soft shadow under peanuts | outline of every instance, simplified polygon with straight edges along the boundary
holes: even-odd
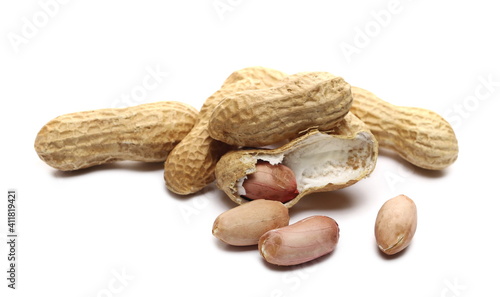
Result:
[[[221,250],[225,252],[237,252],[241,253],[246,252],[250,252],[252,251],[258,254],[259,254],[257,244],[253,245],[245,246],[235,246],[225,243],[217,238],[213,237],[213,241],[214,240],[217,247]]]
[[[447,171],[446,169],[440,170],[431,170],[422,168],[412,164],[397,154],[397,153],[387,149],[379,148],[378,158],[380,157],[394,160],[399,163],[404,167],[406,171],[416,174],[423,177],[434,178],[440,178],[446,175]]]
[[[407,253],[407,250],[411,248],[411,244],[407,247],[401,251],[397,253],[392,255],[388,255],[381,251],[380,249],[375,242],[373,246],[377,251],[378,255],[383,259],[389,261],[395,260],[403,256]]]
[[[354,207],[356,203],[355,198],[347,191],[338,190],[334,191],[313,193],[303,197],[298,203],[289,209],[290,213],[298,213],[313,210],[340,210]],[[221,202],[225,208],[230,209],[239,205],[230,199],[224,191],[220,190],[214,185],[214,195],[218,197],[217,200]]]
[[[410,164],[407,166],[412,166],[414,169],[414,173],[420,176],[430,178],[440,178],[445,176],[448,172],[448,170],[447,169],[437,170],[430,170],[421,168],[411,164]]]
[[[170,190],[165,186],[164,187],[165,192],[171,197],[177,200],[182,201],[186,201],[192,199],[198,198],[203,196],[203,197],[208,199],[205,195],[211,192],[216,192],[212,187],[211,185],[210,185],[197,192],[185,195],[178,194]]]
[[[235,207],[239,205],[230,198],[225,192],[221,190],[213,183],[210,186],[212,189],[214,197],[212,198],[225,209],[228,210]]]
[[[128,161],[119,161],[113,163],[98,165],[87,168],[80,169],[72,171],[65,171],[53,169],[52,176],[59,178],[66,178],[84,175],[89,174],[96,172],[110,170],[125,170],[139,172],[149,172],[163,170],[164,168],[163,162],[154,162]]]
[[[290,213],[296,214],[301,212],[305,212],[313,210],[319,210],[323,211],[334,210],[339,210],[353,208],[357,204],[356,199],[350,192],[342,189],[334,191],[313,193],[305,196],[296,204],[290,208]]]

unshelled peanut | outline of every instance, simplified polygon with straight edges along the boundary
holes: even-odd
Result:
[[[208,128],[210,134],[213,138],[232,145],[245,146],[260,146],[273,144],[291,138],[295,138],[302,132],[315,128],[322,131],[327,131],[332,129],[340,122],[350,109],[352,100],[350,85],[341,78],[327,72],[304,72],[288,76],[276,85],[269,88],[237,92],[230,94],[215,107],[211,115]]]
[[[124,108],[108,108],[67,114],[56,117],[41,128],[36,137],[34,146],[38,156],[50,166],[64,171],[75,170],[120,160],[128,160],[150,162],[164,162],[169,153],[188,133],[198,120],[198,111],[193,107],[184,103],[173,101],[166,101],[162,102],[150,103]]]
[[[351,111],[365,123],[376,137],[380,146],[394,151],[404,159],[413,164],[424,169],[437,170],[446,168],[456,160],[458,155],[458,141],[451,125],[443,118],[435,112],[421,108],[396,106],[384,101],[369,91],[353,86],[352,90],[353,102]]]
[[[201,109],[199,117],[200,119],[190,132],[173,150],[168,157],[165,163],[165,167],[164,177],[167,188],[176,194],[185,195],[196,193],[215,180],[214,172],[216,164],[222,155],[234,147],[219,141],[215,140],[209,135],[208,130],[209,118],[214,108],[226,97],[235,92],[251,89],[256,89],[269,88],[287,75],[279,71],[263,67],[249,67],[234,72],[226,79],[221,88],[208,98]]]
[[[399,195],[390,199],[383,204],[378,213],[375,224],[375,236],[379,249],[384,253],[390,255],[396,254],[406,248],[410,243],[415,233],[417,225],[417,211],[416,206],[413,200],[404,195]]]
[[[288,209],[281,202],[266,200],[255,200],[231,209],[219,215],[216,219],[213,225],[212,232],[215,237],[228,244],[236,246],[240,246],[257,245],[260,237],[266,232],[273,229],[287,226],[289,222],[289,216]]]
[[[332,252],[335,248],[339,239],[339,228],[337,222],[331,218],[326,216],[311,216],[288,226],[268,231],[259,239],[258,247],[261,254],[266,261],[272,264],[285,266],[301,264],[318,258]]]

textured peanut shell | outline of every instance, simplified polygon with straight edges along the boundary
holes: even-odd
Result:
[[[214,172],[216,164],[220,157],[234,147],[213,139],[208,132],[208,124],[210,115],[217,104],[232,93],[244,90],[252,89],[267,88],[276,83],[287,75],[279,71],[263,67],[249,67],[234,72],[227,78],[220,89],[207,98],[199,114],[199,121],[180,143],[175,147],[168,157],[164,165],[164,177],[167,188],[176,194],[185,195],[196,193],[215,180]]]
[[[262,235],[258,243],[259,252],[268,263],[283,266],[298,265],[318,258],[332,252],[335,248],[339,239],[339,228],[337,222],[331,218],[326,216],[311,216],[288,226],[271,230]]]
[[[297,137],[300,132],[314,128],[324,131],[334,128],[337,124],[348,112],[352,101],[350,90],[350,85],[341,78],[326,72],[304,72],[288,76],[276,85],[266,89],[252,90],[236,92],[227,96],[213,111],[211,115],[208,129],[210,134],[213,138],[232,145],[247,146],[260,146],[273,144],[292,137]]]
[[[375,224],[375,236],[379,249],[386,254],[391,255],[398,253],[407,247],[410,243],[415,233],[417,225],[417,211],[416,206],[413,200],[404,195],[398,195],[384,203],[378,212]]]
[[[288,209],[280,202],[268,200],[256,200],[233,208],[219,215],[214,222],[212,232],[215,237],[228,244],[236,246],[242,246],[257,245],[260,237],[266,232],[273,229],[287,226],[289,222],[289,218]]]
[[[34,147],[39,157],[49,165],[55,168],[66,171],[75,170],[112,162],[120,160],[128,160],[150,162],[163,162],[169,153],[188,133],[198,120],[198,111],[193,107],[184,103],[172,101],[165,101],[124,108],[111,108],[72,113],[59,116],[48,122],[37,134]]]
[[[421,108],[396,106],[382,100],[369,91],[356,87],[351,87],[353,101],[351,112],[364,121],[378,140],[380,147],[390,149],[412,164],[425,169],[440,170],[449,166],[458,158],[458,141],[451,125],[443,118],[435,112]]]
[[[289,208],[296,204],[305,196],[312,193],[332,191],[347,187],[356,183],[370,174],[375,167],[378,154],[378,146],[375,138],[364,124],[352,114],[348,113],[335,129],[328,134],[317,130],[311,130],[306,134],[292,140],[281,147],[269,150],[265,149],[233,150],[224,155],[217,164],[215,172],[216,176],[216,185],[228,195],[230,199],[240,205],[249,201],[238,194],[238,183],[248,175],[256,171],[255,166],[258,160],[267,161],[275,156],[289,160],[285,162],[301,165],[310,162],[306,159],[290,159],[296,151],[302,149],[311,142],[321,147],[322,142],[334,143],[346,146],[347,150],[352,141],[358,141],[363,144],[361,148],[349,150],[343,161],[339,161],[340,165],[331,165],[331,160],[325,157],[320,166],[324,166],[326,170],[337,171],[336,178],[341,179],[335,182],[327,180],[323,185],[299,188],[297,197],[283,204]],[[355,170],[356,176],[344,178],[350,170]],[[309,179],[314,180],[316,176],[308,176]],[[291,164],[282,163],[293,169]],[[295,173],[296,179],[302,177]],[[321,173],[316,178],[322,178]]]

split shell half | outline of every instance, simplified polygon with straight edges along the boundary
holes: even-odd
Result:
[[[328,133],[312,130],[282,146],[274,149],[261,149],[239,150],[232,151],[224,155],[217,164],[215,171],[216,177],[216,185],[228,195],[230,199],[239,204],[248,202],[244,195],[243,181],[256,170],[255,165],[260,160],[266,161],[272,164],[283,164],[288,167],[294,172],[297,182],[298,195],[293,199],[283,204],[289,208],[296,204],[303,197],[314,192],[326,192],[341,189],[349,186],[368,176],[375,168],[378,152],[378,144],[374,136],[361,120],[349,112],[336,128]]]

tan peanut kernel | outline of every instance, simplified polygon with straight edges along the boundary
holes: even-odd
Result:
[[[268,200],[255,200],[233,208],[219,215],[216,219],[213,225],[212,232],[215,237],[228,244],[236,246],[241,246],[256,245],[263,234],[270,230],[288,225],[289,221],[288,209],[280,202]]]
[[[120,160],[128,160],[150,162],[164,162],[168,154],[189,132],[198,120],[198,111],[193,107],[184,103],[172,101],[150,103],[124,108],[111,108],[79,112],[59,116],[50,121],[40,129],[37,135],[34,146],[38,156],[50,166],[64,171],[75,170]]]
[[[167,188],[176,194],[185,195],[196,193],[215,180],[214,172],[216,164],[222,155],[234,147],[213,139],[208,132],[208,126],[210,115],[215,107],[226,97],[235,92],[252,89],[261,89],[270,87],[285,77],[285,73],[273,69],[262,67],[249,67],[234,72],[225,80],[221,88],[208,98],[201,109],[198,122],[188,134],[172,151],[169,155],[165,163],[164,177]]]
[[[448,122],[435,112],[421,108],[396,106],[382,100],[369,91],[356,87],[352,87],[353,102],[351,111],[365,123],[376,137],[380,146],[394,151],[407,161],[419,167],[432,170],[438,170],[443,169],[450,165],[458,158],[458,142],[452,127]]]
[[[413,200],[404,195],[398,195],[384,203],[378,212],[375,224],[375,236],[379,249],[387,255],[393,255],[405,249],[410,243],[415,233],[417,225],[417,211],[416,206]]]
[[[362,122],[352,114],[348,113],[335,129],[328,133],[324,133],[317,130],[311,130],[306,134],[291,141],[280,147],[269,150],[264,149],[236,150],[229,152],[223,156],[217,164],[215,172],[217,186],[221,189],[234,201],[239,204],[249,201],[244,198],[246,191],[244,184],[249,175],[255,172],[258,161],[265,161],[271,164],[282,164],[291,169],[294,174],[298,194],[291,200],[285,202],[285,206],[291,207],[306,195],[317,192],[327,192],[347,187],[366,177],[374,170],[378,154],[378,147],[375,138]]]
[[[332,130],[348,112],[352,102],[350,87],[342,78],[326,72],[304,72],[288,76],[277,84],[269,88],[243,91],[230,94],[215,107],[210,117],[208,129],[210,134],[213,138],[232,145],[247,146],[260,146],[273,144],[291,138],[297,137],[301,132],[314,128],[323,131]]]
[[[339,236],[339,228],[337,222],[331,218],[326,216],[311,216],[288,226],[268,231],[259,239],[258,246],[260,253],[268,263],[285,266],[301,264],[315,259],[332,252],[335,248],[338,242]]]
[[[298,193],[296,180],[293,171],[285,165],[281,164],[272,165],[268,162],[260,161],[256,165],[256,171],[248,176],[248,177],[243,183],[243,187],[245,191],[244,196],[247,198],[252,200],[257,199],[262,199],[273,200],[283,202],[287,202],[296,197]]]

